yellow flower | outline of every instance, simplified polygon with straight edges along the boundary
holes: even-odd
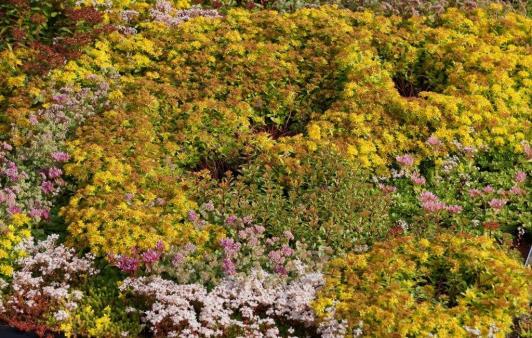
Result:
[[[31,218],[24,214],[20,213],[17,213],[12,216],[12,223],[17,227],[27,224],[31,221]]]
[[[319,126],[315,124],[311,124],[307,129],[308,129],[308,134],[310,138],[314,140],[318,140],[321,139],[321,130]]]
[[[12,89],[15,88],[24,86],[26,80],[26,76],[24,75],[18,75],[20,76],[10,77],[7,79],[7,83],[8,87]]]
[[[9,277],[12,275],[14,270],[12,266],[4,264],[1,264],[0,267],[0,275],[6,276]]]

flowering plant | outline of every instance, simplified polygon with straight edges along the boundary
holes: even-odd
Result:
[[[503,336],[511,330],[513,316],[527,312],[529,308],[528,281],[532,272],[487,236],[476,237],[469,235],[443,232],[432,238],[419,238],[407,236],[376,244],[368,253],[352,254],[332,260],[326,274],[326,284],[318,293],[314,306],[319,318],[328,318],[328,309],[333,308],[337,319],[347,320],[348,334],[359,329],[359,321],[363,321],[363,330],[371,336],[449,335],[456,337],[468,337],[472,332],[482,336],[490,334]]]
[[[425,231],[427,226],[433,225],[453,228],[478,234],[488,232],[498,236],[503,232],[515,234],[517,244],[524,239],[525,234],[531,230],[529,200],[525,197],[529,196],[530,186],[527,173],[531,168],[525,154],[511,154],[499,159],[494,151],[479,151],[474,156],[461,153],[452,155],[436,164],[432,159],[428,159],[418,167],[401,165],[393,172],[391,177],[380,182],[388,186],[394,186],[394,203],[391,212],[397,222],[403,223],[403,230],[416,232]]]

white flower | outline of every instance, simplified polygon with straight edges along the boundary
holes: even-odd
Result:
[[[60,310],[54,313],[54,318],[58,321],[63,321],[69,318],[69,314],[65,311],[64,310]]]

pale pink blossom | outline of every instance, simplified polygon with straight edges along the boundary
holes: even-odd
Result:
[[[69,154],[65,152],[58,151],[52,153],[51,156],[55,161],[60,162],[67,162],[70,158]]]
[[[483,188],[483,192],[489,194],[494,192],[495,191],[493,187],[490,185],[488,185]]]
[[[426,181],[425,177],[424,177],[418,173],[416,173],[416,172],[412,174],[410,178],[411,178],[412,183],[416,185],[423,185],[427,182]]]
[[[495,198],[491,200],[488,203],[490,207],[496,210],[500,210],[501,209],[506,205],[507,201],[508,200]]]
[[[402,166],[410,167],[411,166],[414,164],[414,159],[411,155],[407,154],[404,155],[396,157],[397,162]]]
[[[515,174],[515,180],[517,183],[521,183],[525,182],[526,178],[527,178],[527,174],[525,172],[521,171],[520,171]]]
[[[446,205],[446,210],[450,212],[450,213],[454,213],[454,214],[462,212],[463,208],[462,206],[458,205],[448,205],[447,207]]]
[[[471,197],[478,197],[482,195],[483,194],[481,190],[477,189],[469,189],[468,191],[468,195]]]

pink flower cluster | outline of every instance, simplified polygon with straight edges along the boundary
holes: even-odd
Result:
[[[491,208],[496,210],[500,210],[506,205],[507,201],[508,200],[495,198],[491,200],[488,203]]]
[[[426,179],[423,176],[416,172],[413,172],[410,177],[413,184],[418,185],[423,185],[426,183]]]
[[[174,8],[171,2],[166,0],[157,0],[157,1],[152,9],[150,9],[150,15],[154,21],[163,23],[169,26],[175,26],[192,18],[201,16],[206,17],[215,18],[219,18],[222,16],[216,10],[212,9],[203,9],[199,7],[193,7],[188,9],[180,10]]]
[[[158,241],[155,248],[149,249],[144,252],[140,253],[135,249],[133,251],[131,256],[123,255],[110,255],[109,258],[112,263],[122,271],[126,273],[132,274],[137,272],[143,263],[148,270],[163,257],[162,256],[165,250],[164,244],[162,241]]]
[[[490,206],[489,207],[497,211],[501,210],[508,202],[507,198],[511,198],[513,196],[521,196],[526,195],[526,191],[521,187],[527,178],[527,174],[522,171],[517,171],[514,177],[514,184],[511,188],[507,190],[501,189],[497,190],[497,197],[493,197],[493,195],[496,191],[491,185],[487,185],[481,189],[473,188],[468,190],[468,195],[473,198],[479,198],[485,196],[489,196],[490,200],[486,203]]]
[[[398,156],[397,155],[396,160],[401,166],[406,167],[411,167],[414,163],[414,159],[411,155],[407,154],[406,155]]]
[[[522,183],[524,183],[526,181],[527,175],[526,173],[522,171],[518,171],[515,175],[515,181],[517,184]]]
[[[218,240],[219,247],[209,251],[199,250],[192,244],[169,248],[165,254],[156,250],[148,251],[158,263],[152,269],[146,262],[145,254],[137,253],[127,256],[117,256],[110,258],[121,270],[128,273],[147,274],[154,272],[160,273],[162,272],[183,284],[189,283],[216,284],[224,277],[245,275],[257,268],[290,279],[295,278],[306,272],[298,270],[300,265],[309,266],[313,271],[321,268],[328,256],[324,253],[319,255],[315,252],[308,250],[306,246],[296,240],[290,231],[285,231],[279,236],[270,237],[266,235],[266,229],[260,225],[254,225],[250,217],[236,217],[228,232],[236,234]],[[189,216],[193,214],[194,224],[198,225],[205,221],[201,217],[217,217],[218,221],[226,218],[221,215],[214,216],[205,213],[207,206],[203,205],[198,212],[189,211]],[[141,270],[142,266],[146,266],[146,270]]]
[[[426,143],[431,146],[434,147],[439,147],[443,145],[442,141],[437,137],[433,135],[432,135],[427,139]]]
[[[257,263],[264,268],[282,275],[287,275],[289,272],[288,266],[294,257],[294,250],[289,246],[289,242],[295,238],[290,231],[285,231],[282,237],[276,237],[266,238],[264,234],[265,228],[260,225],[249,225],[238,231],[238,237],[236,240],[232,238],[224,238],[219,242],[224,251],[224,256],[222,266],[223,270],[226,275],[232,275],[236,273],[238,268]],[[239,261],[239,265],[234,263]]]
[[[57,162],[68,162],[70,158],[69,154],[65,152],[60,151],[56,151],[51,154],[52,159]]]
[[[463,207],[458,205],[448,205],[440,200],[439,197],[431,192],[425,191],[419,195],[419,200],[424,210],[429,213],[436,213],[445,210],[451,213],[460,213],[463,209]]]
[[[100,81],[94,76],[89,86],[79,89],[65,87],[58,90],[51,88],[49,93],[53,101],[48,107],[31,112],[28,117],[30,124],[13,126],[10,131],[11,137],[23,137],[22,146],[14,147],[6,143],[0,143],[0,197],[0,216],[0,220],[8,224],[10,215],[16,213],[25,213],[31,216],[37,222],[43,219],[47,219],[55,197],[61,191],[65,184],[62,178],[63,173],[61,166],[71,158],[64,150],[67,135],[90,116],[107,106],[107,95],[109,88],[107,81]]]

